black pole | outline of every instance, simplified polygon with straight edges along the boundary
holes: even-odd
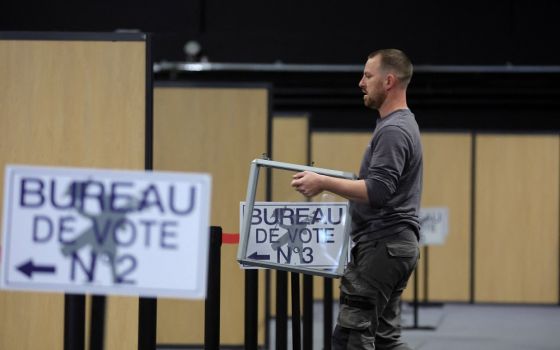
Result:
[[[210,243],[208,269],[207,296],[205,303],[205,349],[214,350],[219,350],[220,340],[220,295],[221,261],[222,227],[212,226],[210,229]]]
[[[138,335],[138,350],[156,350],[156,339],[157,317],[157,299],[153,298],[139,298],[139,312]]]
[[[287,271],[276,270],[276,275],[276,345],[276,350],[287,350]]]
[[[413,295],[413,326],[409,327],[403,327],[404,329],[415,330],[435,330],[436,328],[432,326],[420,326],[419,323],[419,295],[418,297],[419,291],[418,283],[419,278],[418,273],[418,265],[414,272]]]
[[[292,306],[292,336],[293,350],[301,350],[301,328],[300,305],[300,282],[299,273],[291,272],[291,284]]]
[[[104,350],[105,323],[106,297],[102,295],[93,295],[91,300],[90,327],[90,336],[89,343],[90,345],[89,350]]]
[[[303,349],[313,349],[313,276],[309,275],[304,275],[303,278]]]
[[[475,304],[475,290],[476,256],[475,251],[476,237],[475,233],[476,223],[476,206],[477,200],[476,196],[477,188],[476,179],[477,169],[476,171],[477,147],[477,133],[472,131],[471,150],[471,157],[470,161],[471,165],[470,178],[471,180],[470,185],[471,189],[470,200],[470,228],[469,232],[470,238],[470,251],[469,253],[470,257],[469,290],[469,304]]]
[[[265,273],[265,329],[265,348],[269,350],[270,336],[270,330],[271,308],[271,270],[266,268]]]
[[[154,121],[153,114],[153,76],[151,35],[146,33],[146,86],[145,99],[146,103],[145,108],[146,113],[145,124],[145,170],[153,170],[154,149],[153,144]],[[156,350],[157,311],[157,298],[139,298],[138,338],[138,350]]]
[[[331,278],[324,278],[324,327],[323,331],[324,335],[324,350],[331,350],[332,345],[331,338],[333,326],[333,282]]]
[[[64,332],[64,350],[83,350],[85,345],[84,341],[85,339],[85,295],[65,294]]]
[[[423,261],[424,269],[424,274],[423,278],[424,282],[423,289],[424,293],[423,298],[425,306],[429,302],[428,297],[428,289],[429,259],[429,250],[427,245],[425,245],[423,251],[423,257],[424,263]]]
[[[413,298],[413,328],[417,329],[418,327],[418,275],[418,269],[416,268],[414,272],[414,278],[413,293],[414,291]]]
[[[258,346],[258,270],[254,269],[245,270],[245,349],[248,350],[257,350]]]

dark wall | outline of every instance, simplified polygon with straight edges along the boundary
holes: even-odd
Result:
[[[135,29],[152,34],[153,61],[181,61],[185,59],[182,46],[190,39],[202,43],[203,53],[213,62],[345,63],[362,65],[368,53],[378,48],[397,47],[407,52],[415,64],[450,65],[560,65],[560,46],[558,42],[557,16],[560,12],[560,2],[543,0],[402,1],[372,0],[340,1],[249,0],[243,1],[211,0],[110,1],[106,0],[85,1],[35,0],[28,2],[8,0],[0,5],[0,31],[113,31],[117,29]],[[416,114],[422,128],[523,131],[560,131],[560,73],[472,73],[466,74],[444,73],[423,73],[417,70],[409,89],[409,105]],[[306,111],[313,116],[312,127],[334,129],[371,129],[373,121],[371,112],[363,108],[361,94],[357,86],[361,73],[295,73],[233,72],[158,73],[156,79],[165,81],[182,80],[193,82],[266,82],[273,86],[272,108],[276,111]]]
[[[187,40],[196,39],[202,44],[205,55],[213,62],[272,62],[280,60],[287,63],[361,63],[369,51],[384,47],[398,47],[407,51],[416,64],[560,64],[560,49],[557,43],[559,31],[555,23],[560,7],[556,1],[536,0],[530,1],[496,0],[491,1],[473,0],[460,2],[450,1],[342,1],[338,0],[308,1],[281,0],[271,1],[254,0],[240,1],[208,0],[112,1],[105,0],[87,1],[38,1],[24,2],[9,0],[0,6],[0,30],[37,31],[112,31],[116,29],[136,29],[154,33],[154,60],[180,60],[184,59],[183,46]]]

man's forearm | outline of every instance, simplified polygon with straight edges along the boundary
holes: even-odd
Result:
[[[366,203],[369,202],[369,198],[365,181],[363,180],[355,180],[343,179],[325,176],[323,178],[323,189],[341,196],[345,198],[353,201]]]

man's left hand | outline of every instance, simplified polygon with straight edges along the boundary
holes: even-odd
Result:
[[[323,176],[313,172],[305,171],[294,175],[291,184],[296,190],[302,194],[307,197],[312,197],[320,193],[324,190],[322,182]]]

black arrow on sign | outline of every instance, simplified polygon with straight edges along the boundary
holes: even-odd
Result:
[[[259,253],[257,252],[254,253],[248,256],[249,259],[258,260],[270,260],[270,255],[264,255],[266,254],[261,255],[257,254]]]
[[[39,265],[34,265],[33,261],[30,258],[30,260],[24,263],[17,267],[18,270],[29,277],[30,278],[32,278],[33,273],[47,273],[51,274],[56,272],[55,266]]]

